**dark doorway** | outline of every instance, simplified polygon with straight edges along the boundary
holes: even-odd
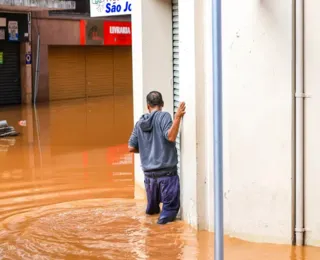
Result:
[[[21,90],[20,69],[20,42],[10,42],[0,41],[0,105],[6,105],[21,104]]]

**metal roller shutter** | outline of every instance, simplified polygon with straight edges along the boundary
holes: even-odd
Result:
[[[85,48],[80,46],[50,46],[48,55],[49,77],[49,87],[50,99],[51,101],[56,100],[84,98],[86,97],[86,79],[85,52]]]
[[[173,0],[172,3],[172,7],[173,35],[173,86],[174,110],[174,114],[177,110],[179,105],[180,100],[179,93],[179,21],[178,4],[178,0]],[[180,132],[176,140],[176,145],[178,153],[178,158],[179,162],[178,165],[178,171],[180,175]]]
[[[116,96],[123,95],[131,95],[132,93],[132,53],[131,46],[129,47],[114,47],[114,93]]]
[[[114,95],[114,82],[113,49],[112,47],[91,46],[86,48],[86,87],[87,97],[96,97]]]
[[[20,43],[14,43],[1,41],[0,44],[0,51],[3,56],[3,64],[0,64],[0,105],[19,104],[21,103],[21,94],[20,71]]]

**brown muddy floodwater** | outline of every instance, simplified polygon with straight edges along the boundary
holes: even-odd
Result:
[[[93,99],[89,101],[71,101],[52,103],[48,105],[38,105],[36,112],[31,108],[9,107],[0,109],[0,120],[5,119],[22,133],[20,137],[0,139],[0,259],[147,259],[155,260],[186,259],[213,259],[213,234],[206,232],[196,232],[182,222],[161,226],[156,224],[156,217],[147,217],[144,213],[144,200],[134,200],[133,156],[127,153],[127,141],[133,127],[132,110],[132,97],[114,97],[102,99]],[[320,248],[295,248],[288,246],[253,244],[234,239],[225,238],[226,260],[320,260]],[[19,127],[17,122],[22,119],[27,120],[27,127]]]

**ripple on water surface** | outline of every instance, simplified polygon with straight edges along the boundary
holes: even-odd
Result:
[[[128,199],[94,199],[61,203],[29,209],[26,213],[19,213],[3,219],[0,229],[0,259],[115,259],[119,260],[130,259],[173,260],[177,259],[192,260],[208,260],[213,259],[213,234],[206,232],[196,232],[180,221],[162,226],[156,224],[157,217],[149,217],[144,214],[145,202]],[[225,238],[225,260],[232,260],[316,260],[320,260],[320,249],[308,247],[301,248],[279,245],[250,243],[230,238]]]
[[[34,209],[22,214],[15,215],[7,218],[1,224],[0,242],[1,254],[5,259],[93,259],[101,257],[107,259],[181,259],[183,240],[179,239],[182,232],[186,231],[184,224],[178,222],[173,225],[157,226],[155,218],[149,218],[143,215],[144,207],[144,202],[125,200],[87,200],[67,203],[63,203]],[[190,235],[194,232],[189,228]]]

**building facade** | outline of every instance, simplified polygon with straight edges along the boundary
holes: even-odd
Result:
[[[32,45],[33,55],[36,56],[37,52],[37,37],[40,36],[39,69],[37,100],[39,102],[43,102],[74,99],[83,99],[93,97],[116,95],[132,95],[132,75],[131,32],[131,17],[127,16],[104,18],[90,18],[90,1],[78,0],[75,10],[61,11],[52,11],[38,12],[33,14],[32,25]],[[36,66],[33,66],[33,75],[36,75]]]
[[[28,27],[29,21],[27,14],[15,13],[8,13],[4,12],[0,14],[0,105],[19,104],[27,98],[21,96],[27,94],[24,92],[29,91],[31,86],[27,86],[26,81],[26,77],[31,77],[31,75],[26,75],[25,71],[27,66],[29,66],[29,61],[27,61],[27,50],[30,46],[29,41],[29,32]]]
[[[0,1],[0,106],[6,105],[27,104],[31,103],[32,99],[32,76],[31,31],[31,11],[50,10],[57,10],[74,9],[76,3],[72,1],[59,1],[53,0],[45,1],[11,1],[6,0],[4,1]]]
[[[317,15],[320,5],[314,1],[291,1],[243,1],[231,0],[222,2],[223,111],[224,171],[224,186],[225,232],[229,235],[256,242],[295,243],[297,232],[303,235],[305,244],[320,246],[320,211],[317,206],[320,196],[317,191],[320,164],[317,159],[320,139],[317,134],[320,127],[317,117],[320,96],[317,86],[317,70],[320,59],[320,52],[317,47],[320,39],[315,32],[319,26]],[[163,93],[165,101],[165,109],[172,114],[179,101],[185,101],[187,105],[187,113],[182,122],[180,139],[177,145],[180,151],[180,172],[182,187],[182,218],[195,227],[213,231],[213,176],[212,49],[212,1],[162,0],[136,0],[132,10],[132,29],[134,114],[135,122],[145,110],[145,95],[152,90],[158,90]],[[296,105],[299,98],[304,100],[304,144],[297,147]],[[143,186],[143,179],[138,156],[136,156],[135,172],[136,184]],[[303,156],[303,178],[297,179],[296,161]],[[298,75],[306,93],[296,93]],[[304,36],[304,46],[296,37],[298,28],[304,28],[298,34]],[[303,226],[296,227],[295,221],[302,218]],[[298,193],[298,187],[303,188],[302,199]],[[303,67],[304,74],[299,71]]]

